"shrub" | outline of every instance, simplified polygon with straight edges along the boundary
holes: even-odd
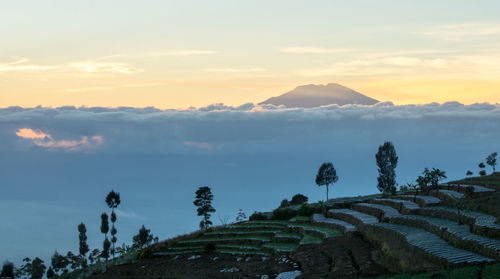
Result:
[[[280,205],[280,208],[286,207],[290,206],[290,204],[288,200],[287,199],[283,199]]]
[[[316,213],[321,213],[322,211],[322,207],[319,205],[314,206],[309,204],[304,203],[304,204],[301,205],[298,211],[298,214],[301,216],[310,216]]]
[[[260,212],[254,212],[249,218],[250,221],[265,220],[267,220],[268,219],[266,215]]]
[[[213,243],[209,243],[204,246],[204,253],[209,254],[210,254],[214,253],[216,249],[216,245]]]
[[[397,190],[396,185],[395,187],[394,185],[390,187],[390,193],[391,195],[395,195]]]
[[[486,175],[486,171],[485,170],[481,170],[479,173],[480,176],[485,176]]]
[[[299,193],[295,195],[291,198],[290,205],[299,205],[305,203],[307,203],[308,199],[308,197]]]
[[[279,209],[275,209],[272,214],[272,219],[279,220],[288,220],[294,217],[298,214],[296,210],[289,208],[277,208]]]

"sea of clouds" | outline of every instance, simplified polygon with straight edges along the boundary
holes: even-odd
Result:
[[[215,224],[225,219],[233,220],[239,207],[249,214],[256,210],[272,210],[284,199],[298,192],[308,195],[313,202],[324,198],[324,190],[314,184],[315,171],[323,161],[333,161],[341,179],[329,192],[334,197],[375,193],[377,172],[374,155],[383,141],[393,141],[399,156],[397,179],[399,184],[411,183],[425,167],[437,167],[446,171],[449,179],[462,178],[467,170],[477,171],[477,166],[489,153],[500,150],[500,104],[480,104],[464,105],[454,101],[442,104],[404,105],[381,103],[371,106],[329,106],[306,109],[246,104],[236,107],[216,104],[205,107],[180,110],[162,110],[151,108],[60,107],[56,108],[37,107],[33,108],[10,107],[0,109],[0,208],[5,226],[0,226],[0,238],[8,241],[0,241],[1,261],[8,258],[19,263],[23,257],[41,256],[47,261],[55,249],[61,252],[78,249],[76,225],[83,220],[87,225],[91,248],[101,247],[102,237],[99,231],[99,214],[107,210],[102,197],[113,188],[122,194],[118,225],[118,241],[130,244],[132,236],[143,223],[162,239],[196,229],[199,220],[192,202],[196,188],[203,185],[211,186],[215,195]]]

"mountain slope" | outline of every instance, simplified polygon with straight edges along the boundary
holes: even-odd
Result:
[[[379,101],[364,95],[351,89],[335,83],[331,83],[326,85],[314,85],[314,84],[299,86],[293,90],[279,96],[270,98],[267,100],[260,103],[259,104],[285,105],[287,107],[299,107],[308,108],[334,104],[341,105],[355,104],[366,105],[372,105],[378,103]]]

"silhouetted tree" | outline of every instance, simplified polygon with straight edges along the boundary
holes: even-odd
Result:
[[[290,205],[290,204],[288,200],[287,199],[283,199],[281,203],[280,204],[280,208],[285,207],[291,206]]]
[[[469,170],[466,172],[466,176],[472,176],[473,174],[473,172]]]
[[[99,262],[100,256],[99,258],[100,253],[99,249],[93,249],[89,255],[89,260],[91,263],[92,265],[95,262]]]
[[[120,203],[121,202],[119,193],[112,190],[112,191],[108,193],[105,200],[109,208],[112,210],[111,215],[112,228],[111,229],[111,238],[112,246],[111,253],[114,259],[115,251],[115,245],[117,241],[116,234],[117,234],[117,230],[115,226],[115,223],[117,219],[117,217],[114,211],[114,210]]]
[[[100,255],[100,257],[105,259],[106,261],[106,271],[108,267],[108,260],[110,255],[110,251],[111,243],[107,237],[106,237],[103,242],[103,249]]]
[[[14,264],[11,262],[7,260],[3,263],[2,269],[0,275],[0,277],[7,277],[14,278]]]
[[[247,217],[245,213],[244,213],[242,209],[239,209],[236,217],[236,221],[239,222],[244,221]]]
[[[138,234],[133,237],[133,246],[141,249],[148,245],[152,242],[154,238],[149,229],[146,229],[144,225],[142,225],[142,226],[139,230]]]
[[[47,278],[52,279],[50,278],[55,278],[56,275],[54,270],[53,269],[51,265],[48,269],[46,274]]]
[[[60,254],[56,251],[55,251],[51,259],[51,265],[53,269],[53,271],[57,274],[55,275],[59,275],[61,271],[65,270],[69,262],[66,257]]]
[[[339,178],[337,175],[336,170],[331,162],[324,162],[320,167],[316,176],[315,182],[319,187],[325,185],[326,187],[326,201],[328,201],[329,187],[330,184],[333,184],[337,182]]]
[[[86,228],[84,223],[83,222],[78,225],[79,237],[79,245],[80,261],[80,265],[83,271],[83,277],[85,277],[85,269],[87,265],[86,253],[90,250],[87,243]]]
[[[441,181],[443,179],[447,178],[445,171],[441,171],[441,170],[436,168],[432,168],[432,170],[430,170],[427,168],[425,168],[423,173],[426,178],[431,184],[432,188],[436,190],[437,191],[439,191],[439,181]]]
[[[378,167],[378,171],[379,175],[377,179],[378,181],[377,187],[380,191],[385,193],[389,192],[392,186],[395,186],[396,182],[395,180],[396,176],[395,169],[397,167],[398,159],[394,146],[391,142],[386,142],[380,146],[376,155],[376,162]]]
[[[300,205],[304,203],[307,203],[308,199],[308,197],[300,193],[293,196],[290,202],[291,205]]]
[[[103,242],[103,249],[100,256],[106,260],[106,269],[107,269],[109,254],[109,249],[111,245],[111,244],[107,236],[107,234],[109,231],[109,225],[108,216],[106,213],[102,213],[101,216],[101,231],[105,236],[105,238]]]
[[[15,276],[20,277],[28,277],[31,279],[41,279],[45,273],[46,267],[44,264],[43,260],[37,257],[32,261],[29,257],[27,257],[23,259],[24,264],[17,270]]]
[[[199,225],[201,229],[205,229],[209,227],[213,223],[210,221],[211,213],[216,211],[211,204],[213,199],[213,195],[209,186],[203,186],[198,189],[195,194],[196,194],[194,202],[193,201],[194,205],[198,207],[197,212],[198,216],[203,216],[203,218]]]
[[[478,164],[479,169],[480,167],[479,175],[482,176],[486,175],[486,171],[484,170],[486,166],[484,166],[486,165],[482,162]]]
[[[495,168],[497,163],[497,159],[496,158],[498,154],[496,153],[498,152],[495,152],[491,154],[486,158],[486,163],[490,166],[492,167],[493,173],[495,172]]]

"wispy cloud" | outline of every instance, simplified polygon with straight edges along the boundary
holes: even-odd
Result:
[[[480,22],[478,23],[465,23],[446,25],[437,26],[429,30],[423,32],[423,34],[445,40],[458,41],[467,39],[471,39],[496,35],[500,34],[500,23],[492,23]]]
[[[127,211],[118,209],[115,209],[115,211],[118,217],[122,218],[131,219],[138,219],[142,220],[145,219],[144,216],[141,215],[136,213],[136,212],[131,211]]]
[[[201,55],[214,54],[218,53],[216,51],[208,50],[178,50],[176,51],[152,52],[148,55],[155,56],[184,56]]]
[[[205,69],[205,71],[212,72],[232,73],[238,73],[257,72],[262,72],[267,70],[263,68],[254,67],[250,67],[252,68],[217,68]]]
[[[325,54],[334,53],[347,52],[354,51],[354,49],[346,48],[333,48],[313,47],[284,47],[286,48],[281,48],[280,51],[287,53],[299,53],[320,54]]]
[[[81,139],[77,140],[55,140],[51,135],[44,132],[39,129],[21,128],[16,132],[17,136],[21,138],[32,140],[32,143],[37,146],[47,148],[52,150],[61,149],[68,151],[79,151],[93,149],[103,144],[103,137],[98,135],[90,137],[86,136],[81,137]]]
[[[22,58],[15,61],[6,63],[0,63],[0,72],[10,72],[31,71],[40,71],[47,70],[55,68],[54,66],[44,66],[33,64],[27,64],[30,60],[26,58]]]
[[[135,67],[128,63],[114,62],[106,62],[88,61],[86,62],[80,62],[72,63],[71,66],[81,70],[87,73],[98,73],[100,72],[111,73],[130,74],[143,72],[145,70]]]

